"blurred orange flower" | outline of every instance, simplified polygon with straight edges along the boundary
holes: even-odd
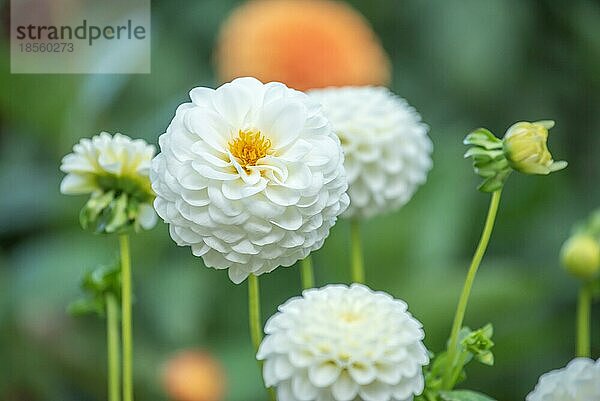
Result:
[[[253,76],[265,82],[278,81],[296,89],[301,90],[331,86],[362,85],[387,85],[390,79],[390,62],[378,39],[363,16],[343,2],[327,0],[252,0],[237,8],[224,24],[221,30],[216,51],[216,64],[220,81],[226,82],[240,76]]]
[[[167,362],[163,374],[163,381],[165,389],[170,399],[177,401],[221,401],[224,399],[225,385],[225,374],[219,362],[205,352],[200,350],[184,350],[172,356]]]

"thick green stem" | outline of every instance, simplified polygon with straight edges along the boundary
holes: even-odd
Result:
[[[591,284],[585,282],[581,287],[579,293],[577,309],[577,333],[576,356],[581,357],[591,357],[591,340],[590,331],[592,292]]]
[[[248,279],[248,289],[249,311],[249,325],[251,341],[252,342],[255,353],[257,353],[263,336],[260,300],[260,291],[259,280],[257,276],[251,273]],[[271,400],[276,401],[275,393],[272,388],[268,388],[267,391]],[[262,362],[258,361],[259,370],[262,376]]]
[[[314,273],[312,259],[309,254],[306,258],[301,261],[301,276],[303,290],[304,289],[314,288]]]
[[[352,261],[351,265],[352,281],[356,283],[365,283],[365,278],[364,263],[363,254],[360,231],[360,225],[358,220],[350,220],[351,240],[351,253]]]
[[[452,376],[453,367],[456,362],[458,347],[458,336],[463,324],[465,313],[473,284],[480,264],[487,248],[491,235],[499,205],[501,194],[501,190],[497,190],[492,194],[487,216],[482,234],[470,265],[469,269],[458,303],[453,323],[448,347],[447,362],[446,369],[444,373],[443,384],[443,389],[451,389],[452,385]]]
[[[107,330],[108,374],[108,401],[120,401],[120,356],[119,331],[118,302],[114,294],[109,293],[105,295],[106,308]]]
[[[132,286],[129,238],[127,234],[122,234],[119,238],[120,247],[121,265],[122,297],[121,313],[122,323],[122,336],[123,392],[123,401],[133,401],[133,377],[132,354],[133,350],[132,329]]]

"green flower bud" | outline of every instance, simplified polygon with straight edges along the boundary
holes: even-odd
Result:
[[[596,277],[600,271],[600,245],[597,239],[590,235],[586,234],[576,234],[567,240],[563,245],[561,252],[561,261],[568,273],[582,280],[590,280]]]
[[[539,121],[537,122],[517,122],[508,129],[503,140],[503,146],[505,155],[510,165],[513,169],[526,174],[546,175],[552,172],[564,169],[567,165],[567,161],[554,161],[547,147],[548,130],[554,126],[554,121]]]
[[[504,154],[502,141],[487,129],[480,128],[468,134],[463,143],[471,146],[464,155],[465,158],[471,157],[473,161],[474,172],[485,180],[477,188],[483,192],[493,192],[501,189],[512,170]]]
[[[460,342],[466,351],[472,354],[475,359],[481,363],[490,366],[494,364],[494,356],[491,350],[495,343],[490,339],[493,335],[493,327],[490,323],[485,326],[477,330],[471,332]]]

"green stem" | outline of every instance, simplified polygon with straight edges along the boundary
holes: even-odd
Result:
[[[107,330],[108,369],[108,401],[120,401],[120,356],[119,343],[118,310],[118,302],[114,294],[109,293],[105,295],[106,308]]]
[[[577,309],[577,333],[576,356],[581,357],[590,357],[591,355],[590,325],[591,315],[592,291],[591,283],[584,283],[580,289],[579,293]]]
[[[466,359],[467,355],[463,352],[459,354],[459,355],[457,363],[452,372],[451,379],[450,383],[455,383],[457,382],[464,367],[466,363]]]
[[[456,362],[458,347],[458,338],[459,332],[462,327],[467,306],[472,287],[480,264],[484,255],[490,239],[497,213],[501,195],[501,190],[497,190],[492,194],[487,216],[482,234],[470,265],[469,269],[459,300],[453,323],[448,347],[447,366],[444,373],[443,388],[449,390],[452,386],[451,380],[453,367]]]
[[[359,221],[354,219],[350,221],[351,241],[351,251],[352,263],[351,265],[352,281],[356,283],[365,283],[365,278],[364,263],[363,254],[360,231],[360,226]]]
[[[127,234],[122,234],[119,238],[120,247],[121,265],[122,297],[122,322],[123,380],[123,401],[133,401],[133,383],[132,350],[133,346],[132,333],[132,300],[131,267],[130,255],[129,238]]]
[[[249,323],[251,342],[252,342],[255,353],[257,353],[262,339],[262,324],[260,300],[260,291],[259,280],[257,276],[251,273],[248,279],[248,288],[249,310]],[[276,401],[275,393],[272,388],[268,388],[267,391],[271,400]],[[262,376],[262,361],[258,361],[259,370]]]
[[[262,340],[261,315],[260,298],[260,291],[258,277],[252,273],[248,278],[249,315],[250,337],[255,351],[258,352],[259,347]]]
[[[303,290],[304,289],[314,288],[314,273],[312,259],[309,254],[306,258],[301,261],[301,276]]]

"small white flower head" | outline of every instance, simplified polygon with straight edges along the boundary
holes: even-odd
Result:
[[[374,292],[364,285],[354,284],[349,287],[344,285],[331,285],[318,289],[305,290],[302,296],[293,298],[279,307],[279,312],[270,318],[265,327],[266,334],[256,357],[264,362],[263,372],[265,383],[268,387],[276,387],[278,401],[409,401],[422,392],[424,387],[422,367],[429,362],[428,353],[422,342],[424,335],[421,324],[408,312],[406,303],[383,292]]]
[[[227,270],[233,282],[240,283],[250,274],[260,275],[281,266],[289,266],[321,247],[338,215],[345,210],[349,202],[341,146],[319,104],[312,101],[304,93],[291,89],[280,83],[264,84],[253,78],[239,78],[216,89],[196,88],[190,92],[191,102],[180,105],[167,131],[159,139],[161,153],[153,160],[151,178],[157,197],[154,204],[158,213],[170,226],[170,236],[179,246],[190,246],[194,255],[202,257],[206,266]]]
[[[589,401],[600,400],[600,360],[596,361],[586,358],[575,358],[564,368],[552,371],[541,376],[534,390],[527,396],[526,401]]]
[[[323,104],[326,117],[330,119],[336,133],[340,138],[345,156],[345,167],[349,185],[350,206],[343,217],[367,218],[399,208],[409,201],[419,186],[423,184],[432,165],[431,157],[432,143],[427,135],[428,127],[422,122],[419,114],[404,100],[383,87],[370,87],[364,86],[320,89],[310,91],[309,96]]]
[[[85,138],[73,147],[73,152],[63,158],[60,169],[67,174],[62,180],[60,188],[61,193],[71,195],[92,194],[80,215],[80,221],[84,229],[91,225],[98,232],[110,233],[124,230],[130,227],[149,229],[156,225],[157,217],[152,206],[154,196],[149,177],[149,167],[155,152],[155,147],[140,139],[133,140],[127,136],[118,133],[113,136],[103,131],[102,133],[89,139]]]

